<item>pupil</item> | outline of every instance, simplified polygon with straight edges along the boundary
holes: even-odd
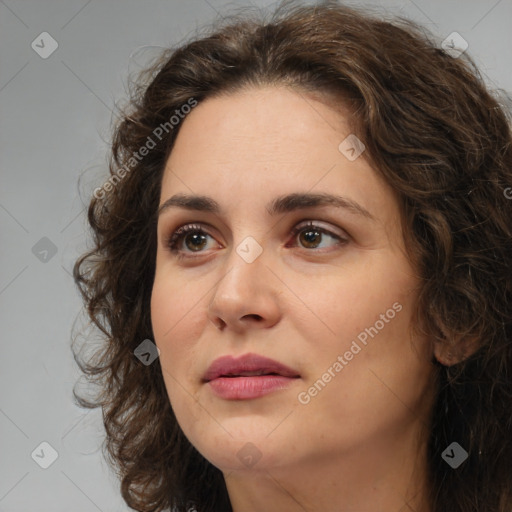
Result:
[[[206,236],[203,234],[193,234],[188,236],[187,238],[187,242],[186,244],[188,248],[193,250],[200,249],[203,247],[206,240]],[[192,238],[194,241],[192,247],[189,243]]]
[[[319,232],[315,230],[311,230],[307,231],[303,231],[303,237],[306,241],[307,246],[311,245],[315,245],[315,240],[320,236]],[[317,241],[316,241],[317,244],[319,242]]]

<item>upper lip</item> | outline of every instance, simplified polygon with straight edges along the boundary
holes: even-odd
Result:
[[[242,376],[249,372],[261,372],[261,374],[276,374],[287,377],[299,377],[300,375],[294,370],[281,363],[263,356],[249,353],[237,358],[230,356],[222,356],[215,360],[210,366],[203,377],[203,381],[209,381],[222,376]]]

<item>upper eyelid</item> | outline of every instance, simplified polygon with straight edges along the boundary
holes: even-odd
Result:
[[[346,230],[336,226],[334,227],[326,227],[322,225],[325,221],[321,221],[312,219],[305,219],[307,220],[300,221],[295,224],[290,231],[292,232],[310,227],[317,227],[324,231],[341,238],[348,238],[349,236]],[[341,233],[336,232],[341,230]]]

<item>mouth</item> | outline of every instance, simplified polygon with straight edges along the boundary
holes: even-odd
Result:
[[[238,358],[230,356],[224,356],[217,359],[212,363],[202,378],[204,382],[208,382],[218,378],[251,377],[270,375],[292,378],[296,378],[300,377],[299,373],[295,370],[279,362],[257,354],[246,354]]]
[[[258,398],[277,390],[288,388],[292,382],[300,378],[300,374],[296,371],[281,363],[255,354],[248,354],[236,359],[231,356],[225,356],[215,360],[203,377],[203,381],[218,397],[229,400],[242,400]]]
[[[244,372],[233,374],[234,373],[220,375],[218,378],[224,377],[225,378],[247,377],[260,376],[274,375],[283,376],[279,373],[275,372],[267,372],[263,370],[259,370],[259,371]]]

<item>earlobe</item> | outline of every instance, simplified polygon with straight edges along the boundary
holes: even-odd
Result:
[[[459,363],[471,356],[479,349],[479,340],[475,336],[474,338],[462,339],[458,341],[455,345],[446,340],[442,342],[434,342],[434,358],[441,364],[448,367]]]
[[[458,362],[453,351],[453,347],[445,345],[447,344],[436,343],[434,350],[434,356],[437,361],[444,366],[451,366],[457,362]]]

